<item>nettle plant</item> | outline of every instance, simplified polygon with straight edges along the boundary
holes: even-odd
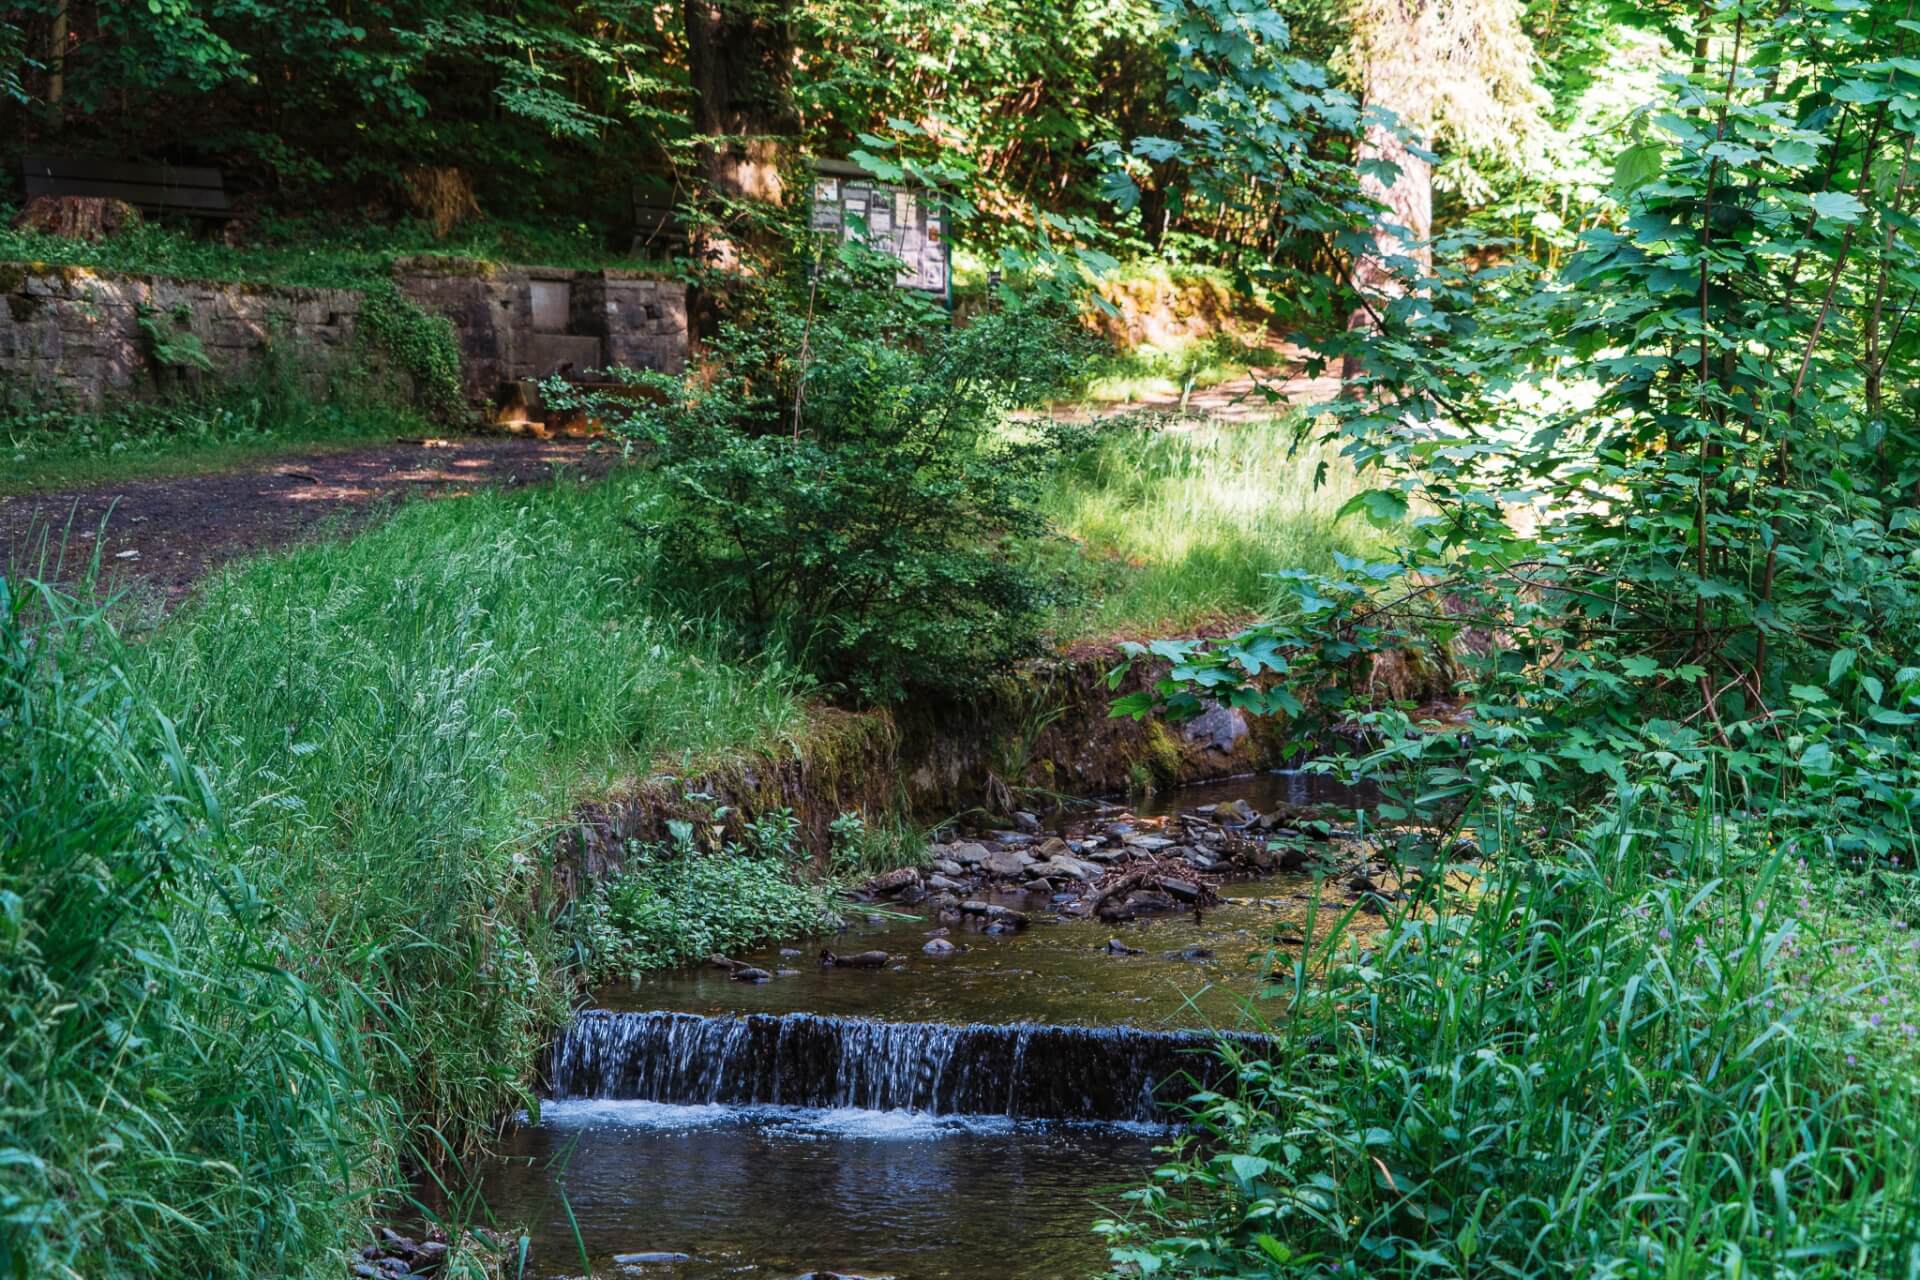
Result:
[[[1601,793],[1628,779],[1705,792],[1807,827],[1807,840],[1852,863],[1911,866],[1919,849],[1911,821],[1920,790],[1914,727],[1920,707],[1920,456],[1915,449],[1919,398],[1920,184],[1920,21],[1878,4],[1717,1],[1704,8],[1693,67],[1668,77],[1666,98],[1636,115],[1608,204],[1592,211],[1578,251],[1551,277],[1488,246],[1444,241],[1431,247],[1442,264],[1473,251],[1490,269],[1422,268],[1409,253],[1389,257],[1401,284],[1360,295],[1370,321],[1322,346],[1348,365],[1348,392],[1314,422],[1375,485],[1355,505],[1410,534],[1399,558],[1297,581],[1298,611],[1229,640],[1162,647],[1173,666],[1154,698],[1122,703],[1122,712],[1194,708],[1207,696],[1266,713],[1299,710],[1279,679],[1319,686],[1315,706],[1339,708],[1354,660],[1418,626],[1467,643],[1469,719],[1455,733],[1417,733],[1402,707],[1362,716],[1381,736],[1360,767],[1413,780],[1401,810],[1456,813],[1478,797],[1525,805]]]

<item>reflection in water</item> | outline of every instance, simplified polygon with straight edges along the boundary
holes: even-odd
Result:
[[[1136,1182],[1150,1162],[1156,1132],[1138,1126],[1045,1124],[868,1111],[824,1111],[774,1107],[673,1106],[646,1102],[563,1102],[544,1107],[541,1124],[511,1134],[506,1158],[488,1172],[483,1192],[499,1220],[532,1227],[535,1275],[578,1274],[586,1266],[619,1275],[612,1258],[625,1253],[682,1253],[687,1261],[639,1266],[631,1274],[694,1280],[782,1280],[817,1268],[911,1280],[1006,1280],[1017,1277],[1081,1277],[1099,1273],[1105,1256],[1088,1226],[1105,1208],[1120,1209],[1118,1189]]]

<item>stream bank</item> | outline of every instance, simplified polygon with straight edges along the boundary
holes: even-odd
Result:
[[[947,895],[896,888],[824,943],[786,945],[603,988],[556,1044],[547,1068],[548,1100],[507,1135],[505,1154],[486,1168],[480,1187],[498,1221],[528,1228],[534,1274],[769,1280],[828,1274],[922,1280],[1095,1275],[1105,1258],[1091,1221],[1124,1208],[1114,1190],[1140,1181],[1188,1092],[1220,1079],[1217,1030],[1258,1046],[1257,997],[1272,973],[1343,913],[1366,927],[1352,851],[1339,837],[1366,799],[1307,776],[1266,774],[1163,795],[1139,810],[1110,806],[1035,819],[1040,831],[968,831],[933,851],[973,844],[1011,876],[1034,870],[1005,855],[1065,844],[1038,865],[1107,852],[1103,873],[1072,891],[1019,890],[989,868],[963,887],[969,899],[1024,916],[1024,928],[942,923]],[[1107,918],[1072,910],[1144,858],[1151,869],[1180,848],[1224,865],[1188,872],[1208,888],[1193,901],[1152,903]],[[1214,858],[1204,839],[1251,848],[1280,830],[1313,832],[1323,875]]]
[[[1050,805],[1068,797],[1141,795],[1270,772],[1286,764],[1295,727],[1217,704],[1185,723],[1115,717],[1110,710],[1115,698],[1152,687],[1160,669],[1139,663],[1111,684],[1112,654],[1104,651],[1034,662],[993,681],[970,702],[860,711],[816,707],[806,732],[784,746],[641,779],[578,804],[556,850],[555,873],[568,897],[621,865],[628,843],[664,840],[673,821],[707,822],[724,811],[723,829],[735,838],[754,814],[791,809],[806,845],[818,854],[830,847],[830,826],[842,813],[893,814],[929,824],[982,807],[1007,811],[1023,805]],[[1353,683],[1370,701],[1438,702],[1450,693],[1453,667],[1446,653],[1407,649],[1372,655]]]

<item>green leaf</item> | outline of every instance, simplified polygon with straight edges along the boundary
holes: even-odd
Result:
[[[1408,510],[1407,496],[1398,490],[1384,489],[1374,489],[1357,494],[1341,508],[1341,517],[1356,511],[1364,512],[1368,520],[1377,527],[1388,528],[1404,520]]]
[[[1800,169],[1812,166],[1818,160],[1818,150],[1810,143],[1795,139],[1782,139],[1775,142],[1770,149],[1775,161],[1786,167]]]
[[[1853,668],[1857,655],[1853,648],[1843,648],[1836,651],[1831,655],[1828,671],[1828,684],[1830,688]]]
[[[1823,192],[1810,195],[1808,199],[1813,212],[1820,218],[1841,223],[1851,223],[1866,211],[1866,207],[1852,194],[1844,192]]]
[[[1613,188],[1624,196],[1633,193],[1660,175],[1664,167],[1665,146],[1656,142],[1641,142],[1628,147],[1616,158],[1613,174]]]

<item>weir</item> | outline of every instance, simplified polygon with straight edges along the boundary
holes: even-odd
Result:
[[[1216,1033],[1100,1027],[892,1022],[801,1013],[711,1017],[685,1013],[583,1011],[553,1048],[548,1079],[554,1099],[627,1099],[682,1104],[773,1105],[1040,1119],[1154,1122],[1169,1118],[1167,1107],[1224,1075]],[[1230,1032],[1234,1039],[1257,1045],[1262,1037]]]

